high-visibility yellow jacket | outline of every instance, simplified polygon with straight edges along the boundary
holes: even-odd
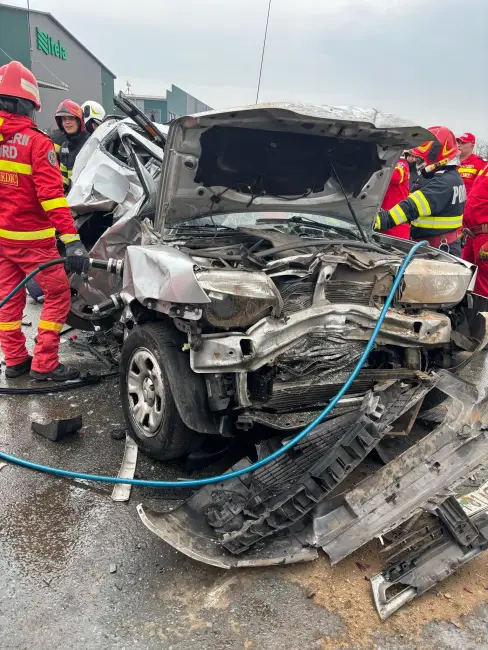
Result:
[[[411,223],[411,239],[420,239],[424,237],[434,236],[457,230],[462,227],[464,210],[466,199],[466,189],[463,181],[455,166],[447,166],[442,169],[436,171],[419,190],[413,192],[405,199],[389,210],[381,210],[376,218],[375,228],[384,230],[403,223]]]

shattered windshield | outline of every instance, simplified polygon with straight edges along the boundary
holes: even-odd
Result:
[[[209,230],[220,231],[237,230],[241,228],[248,228],[268,230],[274,228],[298,235],[311,236],[323,236],[329,234],[335,237],[344,237],[348,239],[360,239],[360,234],[356,226],[335,218],[313,214],[302,214],[294,212],[248,212],[244,213],[238,213],[211,215],[185,221],[166,229],[164,233],[164,239],[169,240],[181,237],[181,235],[190,232],[194,236],[200,232],[204,235],[208,235]]]

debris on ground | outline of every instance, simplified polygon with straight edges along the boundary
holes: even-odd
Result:
[[[341,616],[347,624],[347,631],[341,638],[333,637],[324,641],[323,650],[371,650],[379,633],[386,637],[403,634],[409,639],[414,647],[424,647],[418,641],[427,622],[444,620],[462,626],[463,617],[470,614],[488,600],[487,592],[482,588],[488,574],[488,553],[482,553],[451,576],[441,585],[447,590],[440,599],[434,590],[425,593],[421,598],[412,600],[393,616],[381,622],[372,604],[370,583],[364,580],[364,574],[357,566],[357,561],[370,563],[372,573],[381,570],[383,560],[378,542],[374,541],[359,552],[333,567],[326,558],[320,558],[313,563],[289,566],[279,570],[280,578],[300,585],[306,594],[314,591],[314,603]],[[463,588],[469,582],[472,593],[465,592]]]
[[[113,429],[110,433],[110,437],[115,440],[121,440],[126,438],[126,429],[125,427],[121,427],[119,428]]]
[[[57,442],[79,431],[83,427],[82,415],[78,415],[71,418],[55,420],[45,423],[33,421],[31,426],[33,431],[52,441]]]

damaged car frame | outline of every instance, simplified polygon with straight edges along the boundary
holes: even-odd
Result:
[[[131,435],[145,453],[162,460],[187,454],[210,435],[256,441],[256,458],[265,458],[316,417],[349,377],[371,337],[398,270],[412,243],[371,232],[373,222],[401,152],[433,138],[427,130],[390,115],[354,108],[269,104],[183,117],[173,122],[168,133],[154,218],[143,220],[141,244],[127,246],[118,290],[105,302],[107,313],[117,313],[125,329],[120,376],[121,401]],[[203,488],[177,510],[163,515],[139,509],[141,518],[157,535],[191,557],[224,568],[311,561],[322,547],[334,564],[370,540],[381,535],[391,553],[391,560],[372,584],[382,618],[484,549],[487,543],[486,511],[470,517],[454,497],[454,488],[481,465],[488,454],[484,397],[456,374],[487,345],[486,301],[472,292],[477,267],[427,245],[418,250],[405,273],[366,364],[334,411],[293,449],[250,475]],[[440,421],[417,427],[430,407],[451,400]],[[252,459],[242,459],[236,468],[249,466]]]
[[[73,169],[72,186],[67,198],[70,207],[75,217],[75,225],[86,248],[93,259],[123,258],[128,244],[141,243],[141,222],[148,217],[154,220],[157,185],[159,181],[168,127],[164,125],[155,124],[126,97],[120,94],[113,100],[121,115],[109,115],[90,137],[78,155]],[[118,312],[102,318],[93,307],[103,301],[120,288],[120,278],[93,268],[88,283],[75,274],[70,277],[72,296],[67,322],[69,326],[88,331],[111,328],[118,319]]]

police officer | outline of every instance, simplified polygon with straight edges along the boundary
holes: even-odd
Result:
[[[460,230],[462,226],[466,195],[465,185],[457,169],[459,152],[454,134],[446,127],[435,126],[428,129],[436,138],[412,150],[412,155],[422,158],[423,162],[422,176],[425,182],[420,189],[413,192],[404,200],[390,210],[380,210],[375,222],[375,229],[386,229],[404,223],[411,223],[411,239],[416,240],[427,240],[430,245],[461,257]]]
[[[67,99],[58,106],[55,117],[58,126],[65,136],[58,153],[60,168],[63,178],[65,193],[67,194],[71,186],[71,179],[73,167],[77,156],[83,146],[90,135],[86,130],[81,107],[71,100]]]
[[[59,335],[69,310],[71,296],[66,272],[86,273],[89,263],[88,255],[78,236],[63,190],[63,184],[53,144],[50,138],[38,129],[32,118],[41,107],[37,82],[33,74],[18,61],[0,67],[0,299],[5,298],[26,276],[43,263],[59,259],[55,237],[56,231],[66,247],[65,268],[60,264],[45,269],[36,276],[45,297],[33,357],[29,357],[21,327],[22,317],[26,302],[25,290],[18,292],[0,311],[0,344],[5,358],[7,378],[14,378],[29,372],[37,380],[67,381],[77,377],[79,372],[58,362]]]

